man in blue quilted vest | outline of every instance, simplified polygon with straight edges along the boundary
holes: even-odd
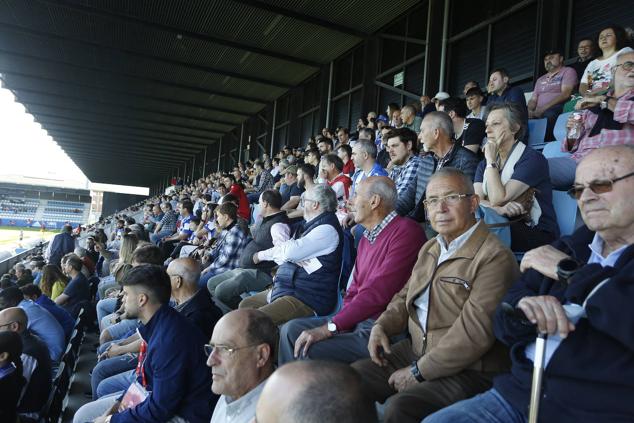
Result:
[[[252,261],[257,264],[261,261],[274,261],[279,264],[272,288],[261,293],[247,298],[240,303],[239,308],[257,308],[270,316],[277,326],[295,318],[327,315],[333,312],[338,302],[338,285],[342,260],[343,238],[342,230],[335,213],[337,206],[336,194],[328,185],[320,184],[312,187],[305,193],[301,201],[304,212],[305,223],[299,227],[292,238],[269,249],[255,253]]]

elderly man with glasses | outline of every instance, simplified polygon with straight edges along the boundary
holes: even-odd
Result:
[[[477,222],[474,215],[479,203],[470,178],[458,169],[447,167],[436,171],[427,184],[425,205],[431,225],[439,235],[423,245],[409,280],[403,289],[393,297],[387,308],[377,319],[371,331],[368,346],[370,358],[355,362],[353,366],[361,375],[371,399],[380,402],[387,400],[384,417],[384,422],[417,422],[435,411],[490,388],[493,376],[508,369],[507,350],[494,338],[492,321],[495,309],[519,273],[514,256],[482,222]],[[408,337],[394,344],[390,339],[407,331]]]
[[[212,377],[212,391],[220,396],[213,413],[211,423],[222,423],[229,422],[244,423],[251,422],[255,414],[256,405],[265,383],[274,370],[275,348],[277,341],[277,328],[269,317],[261,311],[250,309],[239,309],[226,314],[216,325],[209,344],[204,347],[208,357],[207,364],[211,369]]]
[[[459,403],[430,417],[425,423],[452,422],[525,422],[529,403],[532,372],[537,350],[535,341],[536,331],[548,336],[542,387],[539,403],[539,422],[601,422],[634,422],[634,409],[632,402],[634,392],[634,339],[632,332],[634,293],[634,215],[632,211],[634,204],[634,145],[600,147],[589,154],[580,162],[570,194],[576,199],[585,225],[569,236],[561,238],[551,246],[544,246],[527,252],[521,263],[522,277],[511,289],[503,301],[522,313],[507,313],[501,306],[495,316],[495,333],[497,338],[509,346],[513,363],[510,372],[497,378],[492,389],[473,399]]]

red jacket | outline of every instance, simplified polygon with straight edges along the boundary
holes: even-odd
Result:
[[[230,189],[230,193],[238,198],[239,202],[238,211],[238,215],[248,221],[250,220],[250,207],[248,199],[244,190],[238,183],[233,183]]]

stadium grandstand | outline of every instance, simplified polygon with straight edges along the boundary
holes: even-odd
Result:
[[[169,422],[173,423],[268,422],[634,422],[634,345],[633,340],[634,258],[634,9],[629,1],[531,0],[469,2],[462,0],[330,1],[238,0],[192,1],[0,0],[0,80],[92,183],[148,188],[149,196],[0,182],[0,229],[55,231],[0,262],[0,379],[5,395],[2,422]]]

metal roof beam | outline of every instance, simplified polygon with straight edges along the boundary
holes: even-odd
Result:
[[[211,107],[203,104],[191,103],[186,102],[163,97],[159,97],[145,94],[135,94],[122,89],[107,87],[101,87],[98,89],[106,89],[112,92],[116,92],[133,97],[145,98],[149,100],[161,101],[165,103],[176,104],[180,106],[191,107],[207,110],[211,112],[219,112],[247,117],[251,116],[251,114],[242,111],[222,108],[218,107]],[[8,51],[0,49],[0,54],[6,54]],[[38,59],[45,62],[49,62],[49,60],[40,58]],[[31,58],[33,56],[20,55],[19,56],[27,57]],[[17,56],[19,55],[12,52],[8,53]],[[239,126],[239,122],[235,124]]]
[[[53,103],[41,102],[25,100],[18,95],[17,98],[18,102],[26,106],[29,105],[50,108],[57,110],[65,110],[73,112],[79,112],[87,114],[93,114],[101,116],[107,116],[138,122],[169,127],[206,132],[216,135],[223,135],[222,129],[215,130],[210,128],[195,127],[184,125],[176,124],[164,121],[138,118],[134,117],[129,117],[102,111],[98,110],[76,107],[61,106]],[[236,126],[232,126],[233,129]]]
[[[94,134],[92,133],[102,134],[107,133],[122,134],[124,139],[136,140],[146,142],[151,145],[157,142],[160,144],[185,145],[183,144],[206,146],[213,145],[217,139],[207,140],[212,142],[204,142],[189,140],[183,140],[175,138],[168,138],[155,135],[148,136],[139,134],[116,130],[109,126],[105,125],[93,125],[87,126],[80,124],[61,123],[55,120],[41,119],[36,120],[42,124],[43,128],[47,130],[56,131],[61,127],[63,131],[72,132],[82,134]]]
[[[0,30],[16,33],[22,33],[30,36],[34,36],[51,40],[51,39],[64,42],[70,42],[99,49],[108,50],[119,53],[140,58],[146,60],[154,61],[198,71],[226,76],[285,89],[289,89],[294,86],[280,81],[276,81],[250,75],[243,74],[209,66],[190,63],[140,52],[129,49],[115,47],[93,41],[81,40],[47,32],[36,30],[32,28],[2,22],[0,26]]]
[[[139,144],[133,144],[122,142],[115,138],[105,138],[83,137],[70,134],[64,135],[59,135],[55,136],[55,141],[59,144],[63,142],[68,143],[85,146],[89,148],[93,146],[104,146],[113,147],[116,149],[120,149],[125,152],[135,151],[150,156],[160,156],[165,157],[165,154],[175,157],[191,158],[194,155],[200,153],[200,151],[195,151],[187,152],[183,149],[175,147],[170,148],[154,146],[149,148]]]
[[[122,77],[145,82],[150,82],[155,84],[164,85],[172,88],[192,91],[196,91],[211,95],[219,96],[260,104],[267,104],[269,100],[261,98],[245,96],[220,91],[212,90],[205,88],[168,81],[121,72],[67,62],[61,60],[45,59],[38,56],[30,55],[23,53],[9,51],[0,49],[0,53],[7,55],[11,55],[26,58],[30,60],[43,61],[76,68],[93,72],[100,73]],[[7,74],[9,71],[5,71]]]
[[[316,17],[311,16],[292,10],[288,9],[258,0],[231,0],[237,3],[242,4],[287,17],[307,23],[360,38],[366,38],[369,34],[358,30]]]
[[[179,136],[189,138],[196,140],[203,141],[208,140],[208,138],[168,131],[156,130],[145,128],[120,124],[116,123],[114,124],[110,122],[103,123],[109,127],[107,128],[112,128],[112,127],[143,131],[153,132],[157,132],[161,134],[167,134]],[[27,109],[36,119],[40,116],[49,117],[58,119],[62,119],[70,121],[79,122],[87,122],[91,124],[98,124],[103,122],[97,120],[85,119],[74,117],[70,117],[66,116],[47,113],[35,112],[37,113],[32,112]]]
[[[250,52],[289,62],[295,63],[311,67],[319,68],[322,65],[318,62],[279,52],[269,50],[245,43],[244,41],[238,42],[229,38],[216,35],[210,35],[192,31],[142,19],[125,14],[113,12],[84,4],[80,4],[63,0],[39,0],[40,2],[55,6],[60,6],[77,11],[103,18],[107,18],[114,21],[123,22],[152,29],[171,33],[175,38],[180,37],[184,37],[200,41],[222,45],[236,49]]]
[[[96,103],[126,109],[169,117],[174,117],[201,122],[235,127],[238,124],[234,122],[210,119],[206,119],[198,117],[181,114],[172,113],[168,113],[156,110],[133,106],[127,104],[104,101],[92,97],[89,101],[83,98],[76,96],[70,96],[44,91],[28,89],[12,85],[11,89],[20,92],[32,93],[57,98],[67,99],[73,101],[79,101],[91,104]]]

